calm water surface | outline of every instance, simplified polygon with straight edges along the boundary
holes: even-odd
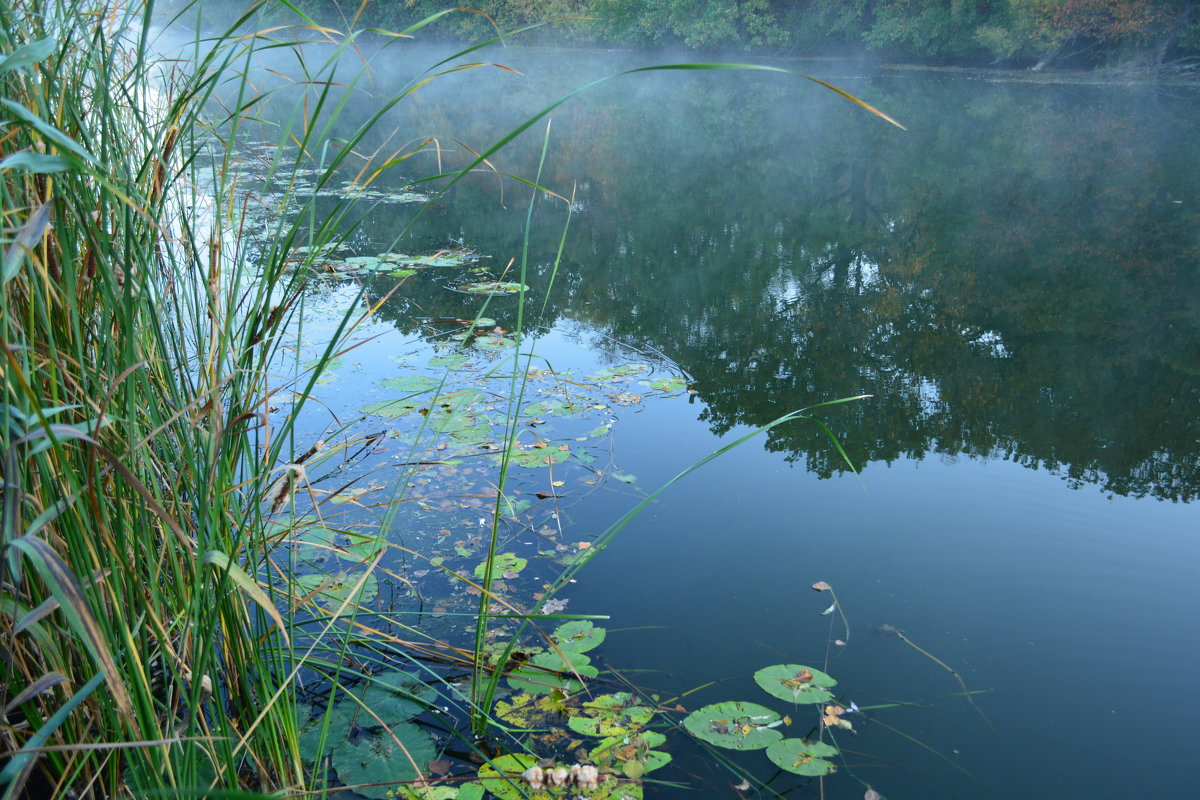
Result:
[[[780,75],[663,73],[627,77],[598,88],[555,111],[542,184],[576,201],[561,261],[543,309],[565,216],[561,202],[539,200],[534,217],[527,312],[541,332],[532,345],[557,368],[636,359],[689,378],[694,391],[618,408],[611,467],[637,479],[587,494],[560,510],[571,540],[593,536],[641,497],[708,452],[792,409],[862,393],[872,397],[821,412],[861,475],[851,474],[814,424],[797,422],[772,430],[685,479],[627,528],[567,593],[573,612],[611,615],[603,661],[668,698],[716,681],[683,701],[690,708],[730,698],[770,703],[749,677],[772,663],[824,664],[858,705],[907,704],[872,712],[840,740],[850,766],[825,782],[825,798],[861,798],[867,781],[887,797],[1191,797],[1200,721],[1195,665],[1200,657],[1200,516],[1193,501],[1200,486],[1200,94],[1187,88],[1035,84],[975,75],[862,70],[843,65],[792,63],[836,82],[901,119],[909,131],[899,131],[805,81]],[[402,139],[429,135],[482,147],[565,91],[626,66],[613,56],[504,52],[491,55],[525,74],[480,69],[412,96],[384,127]],[[530,191],[489,171],[456,186],[397,246],[411,252],[461,243],[489,256],[496,271],[519,253]],[[379,339],[353,357],[358,367],[324,390],[324,399],[354,405],[372,381],[394,374],[396,343],[430,339],[418,319],[473,316],[481,303],[423,272],[384,305]],[[681,746],[670,779],[689,782],[703,797],[736,797],[729,774]],[[361,253],[391,246],[413,208],[379,207],[354,234]],[[533,178],[544,130],[541,124],[493,159],[496,170]],[[961,697],[955,676],[899,639],[871,634],[887,623],[958,672],[995,729]],[[830,598],[808,587],[821,579],[833,585],[849,622],[849,639],[837,615],[821,616]],[[516,300],[496,297],[486,312],[505,328],[515,325]],[[737,754],[765,780],[773,773],[762,754]],[[415,68],[378,69],[379,85]],[[369,290],[378,298],[395,282],[381,280]],[[788,796],[816,797],[815,782]]]

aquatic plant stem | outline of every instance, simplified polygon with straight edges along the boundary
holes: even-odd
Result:
[[[905,635],[904,631],[896,630],[896,636],[923,655],[935,662],[953,675],[960,685],[967,700],[994,733],[1000,735],[998,731],[982,709],[976,704],[970,691],[959,673],[943,661],[919,646]]]

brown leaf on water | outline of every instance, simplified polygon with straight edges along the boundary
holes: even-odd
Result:
[[[825,714],[839,717],[844,713],[845,709],[836,705],[827,705],[824,709]]]
[[[817,591],[827,591],[831,589],[831,585],[824,581],[819,581],[813,584],[812,583],[812,588]]]

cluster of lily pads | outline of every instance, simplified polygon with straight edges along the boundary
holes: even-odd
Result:
[[[702,707],[688,715],[683,721],[684,727],[697,738],[720,747],[737,750],[766,750],[766,756],[779,768],[798,775],[816,777],[832,774],[837,768],[831,759],[839,754],[837,747],[824,741],[801,738],[785,738],[778,728],[791,724],[790,717],[782,716],[768,707],[750,702],[728,701]],[[836,702],[830,689],[837,684],[836,680],[820,670],[796,664],[783,664],[763,668],[754,674],[755,682],[766,692],[776,698],[798,704],[825,705],[823,726],[849,728],[848,722],[840,720],[846,709]]]

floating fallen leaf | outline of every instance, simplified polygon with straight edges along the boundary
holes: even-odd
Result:
[[[836,646],[842,647],[846,646],[847,643],[843,640],[839,639],[834,640],[834,642]]]
[[[831,589],[831,586],[827,582],[823,581],[819,581],[813,584],[812,583],[812,588],[817,591],[827,591]]]
[[[821,615],[830,615],[836,608],[836,602],[832,604],[828,608],[821,612]]]
[[[883,800],[881,795],[876,790],[868,788],[864,795],[864,800]]]
[[[749,781],[744,778],[741,782],[733,787],[737,791],[747,791],[752,787]]]

